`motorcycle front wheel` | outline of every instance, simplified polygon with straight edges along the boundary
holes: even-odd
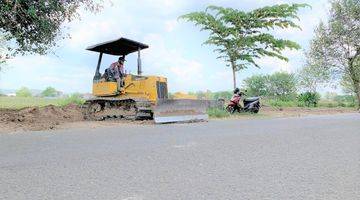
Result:
[[[233,114],[235,112],[235,108],[232,106],[227,106],[226,108],[227,112],[230,112],[228,113]]]

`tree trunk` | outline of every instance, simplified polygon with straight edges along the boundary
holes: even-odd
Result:
[[[358,88],[355,88],[355,92],[357,97],[358,105],[358,109],[360,112],[360,84],[358,81],[357,86],[354,86]]]
[[[360,79],[359,75],[360,76],[355,68],[354,64],[354,60],[355,58],[351,59],[349,59],[349,70],[350,76],[352,80],[355,94],[356,94],[357,99],[358,103],[358,110],[360,110]]]
[[[236,74],[235,65],[233,62],[231,63],[233,75],[233,86],[235,90],[237,86],[236,87],[237,83],[236,85]]]

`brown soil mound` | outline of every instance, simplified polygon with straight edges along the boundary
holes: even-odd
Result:
[[[40,130],[52,129],[56,128],[56,126],[66,122],[82,121],[84,120],[83,115],[79,106],[73,104],[63,107],[58,107],[51,105],[44,107],[32,107],[26,108],[19,110],[14,110],[6,109],[0,110],[0,128],[6,131],[23,130],[31,130],[35,131]]]

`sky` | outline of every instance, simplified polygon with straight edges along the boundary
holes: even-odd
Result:
[[[150,48],[142,52],[142,67],[144,75],[158,75],[167,77],[170,92],[180,91],[184,92],[206,90],[216,91],[231,90],[232,86],[232,73],[230,67],[226,67],[226,63],[221,60],[217,59],[217,54],[213,52],[215,47],[201,44],[207,39],[208,32],[201,32],[199,28],[188,22],[177,19],[181,15],[195,11],[202,11],[209,5],[214,5],[234,8],[249,11],[260,7],[283,3],[307,3],[312,7],[300,9],[298,23],[302,29],[282,29],[273,31],[276,36],[292,40],[302,45],[302,50],[296,51],[285,50],[282,54],[289,58],[289,62],[266,57],[259,60],[260,68],[251,68],[237,72],[238,86],[241,86],[243,79],[256,74],[267,74],[279,71],[295,72],[304,65],[304,58],[303,51],[309,47],[309,43],[313,36],[313,30],[321,20],[326,21],[328,14],[329,4],[327,0],[237,0],[138,0],[134,1],[122,0],[114,0],[105,2],[105,8],[99,13],[95,14],[80,10],[80,19],[64,24],[64,31],[70,34],[71,38],[60,41],[59,46],[53,49],[54,53],[45,56],[35,55],[19,56],[10,60],[0,74],[0,89],[15,89],[25,86],[29,88],[42,90],[48,86],[51,86],[66,93],[80,92],[84,93],[91,92],[92,82],[98,58],[98,53],[86,51],[86,47],[106,41],[124,37],[148,44]],[[127,56],[125,66],[126,72],[137,73],[137,57],[136,53]],[[104,55],[101,67],[101,72],[118,58],[114,56]]]

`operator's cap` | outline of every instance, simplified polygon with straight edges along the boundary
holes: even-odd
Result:
[[[125,56],[120,56],[122,57],[119,57],[118,61],[126,61],[125,58]]]

